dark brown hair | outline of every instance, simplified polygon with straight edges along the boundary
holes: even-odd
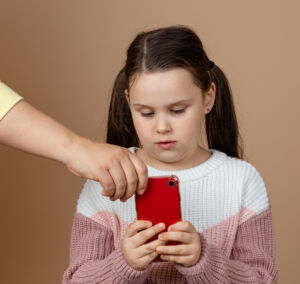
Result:
[[[238,143],[240,138],[230,85],[225,75],[219,67],[215,64],[209,71],[210,61],[204,49],[201,41],[194,31],[187,27],[182,25],[172,26],[139,33],[132,42],[127,51],[127,57],[125,65],[119,72],[114,82],[109,110],[107,129],[106,142],[112,144],[128,148],[132,146],[140,147],[140,143],[133,122],[130,110],[124,92],[126,88],[129,92],[130,87],[137,75],[143,72],[149,72],[164,71],[179,67],[184,68],[193,74],[194,81],[201,89],[204,94],[209,89],[213,81],[216,86],[216,93],[214,105],[212,109],[206,116],[206,130],[208,147],[214,149],[224,152],[229,156],[244,159],[243,147]]]

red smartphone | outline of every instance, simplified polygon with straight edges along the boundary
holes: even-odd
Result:
[[[181,210],[180,201],[179,182],[179,178],[173,174],[169,176],[149,177],[146,189],[143,195],[135,195],[137,218],[139,220],[144,220],[151,221],[153,226],[154,225],[162,222],[166,225],[166,229],[163,231],[167,231],[168,227],[173,224],[181,221]],[[170,241],[165,245],[176,245],[181,244],[181,242],[175,241]],[[157,235],[148,240],[147,243],[157,239]],[[163,261],[158,257],[152,261],[154,262]]]

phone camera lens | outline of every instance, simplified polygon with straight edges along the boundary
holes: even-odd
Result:
[[[170,180],[168,183],[168,184],[170,187],[174,187],[175,184],[173,180]]]

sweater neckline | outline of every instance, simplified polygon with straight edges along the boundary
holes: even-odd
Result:
[[[214,149],[205,149],[213,154],[205,161],[194,167],[181,170],[161,170],[153,167],[146,163],[145,163],[148,169],[148,176],[158,176],[171,175],[175,175],[179,178],[180,182],[190,181],[191,180],[198,179],[207,175],[213,172],[217,168],[226,160],[227,154],[221,151]],[[133,146],[128,148],[131,152],[135,154],[135,151],[140,148]]]

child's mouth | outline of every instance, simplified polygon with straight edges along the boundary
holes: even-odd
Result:
[[[160,148],[164,149],[168,149],[174,146],[176,142],[177,141],[167,141],[165,142],[161,142],[157,143]]]

